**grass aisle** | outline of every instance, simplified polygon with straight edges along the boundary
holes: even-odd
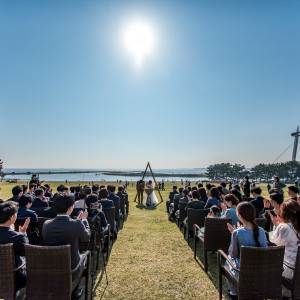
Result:
[[[130,213],[128,218],[119,234],[118,239],[114,245],[112,250],[107,268],[109,283],[107,287],[104,278],[97,288],[95,299],[99,299],[106,288],[102,299],[217,299],[218,295],[217,290],[213,283],[198,264],[193,258],[193,251],[184,240],[182,235],[175,223],[168,222],[165,210],[165,201],[153,210],[136,207],[136,203],[133,202],[134,194],[134,188],[128,189],[131,202]],[[163,192],[163,200],[167,199],[167,192]]]

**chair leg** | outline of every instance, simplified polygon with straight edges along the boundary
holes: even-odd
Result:
[[[222,275],[219,271],[218,277],[219,275],[219,299],[222,300]]]
[[[91,261],[91,257],[89,253],[87,264],[86,277],[86,285],[85,294],[85,298],[86,300],[90,299],[87,297],[89,297],[89,293],[91,293],[91,299],[92,297],[92,289],[90,292],[90,271]]]
[[[186,233],[186,229],[185,225],[183,229],[184,233],[183,231],[184,239],[185,239]]]
[[[101,252],[100,248],[98,248],[97,253],[97,258],[96,269],[98,272],[100,265],[100,258]]]
[[[204,249],[204,259],[205,271],[207,274],[208,268],[208,263],[207,250]]]
[[[196,259],[196,248],[197,240],[195,236],[194,237],[194,259]]]

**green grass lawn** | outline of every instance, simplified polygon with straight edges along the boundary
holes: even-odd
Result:
[[[218,299],[218,287],[216,254],[209,254],[209,270],[207,274],[203,271],[203,256],[201,246],[197,250],[198,261],[193,260],[193,245],[188,245],[176,224],[168,221],[165,203],[174,183],[166,182],[166,191],[161,191],[164,201],[154,209],[148,209],[133,202],[136,188],[131,185],[128,189],[130,204],[130,212],[128,218],[119,232],[117,240],[112,249],[107,268],[109,283],[106,287],[106,282],[99,273],[94,286],[94,299],[112,299]],[[16,184],[1,182],[0,198],[5,200],[11,196],[11,188]],[[263,190],[263,196],[268,196],[266,185],[260,185]],[[60,183],[54,182],[50,185],[55,189]],[[227,289],[224,283],[223,292]],[[105,185],[110,183],[105,181]],[[284,198],[287,199],[287,193]]]

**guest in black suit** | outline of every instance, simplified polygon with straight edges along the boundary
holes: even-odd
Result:
[[[12,191],[13,197],[7,200],[10,201],[18,202],[20,197],[23,195],[23,187],[20,185],[18,185],[14,187],[13,186]]]
[[[168,214],[170,209],[170,204],[173,203],[174,195],[178,194],[177,187],[178,186],[173,186],[173,191],[169,193],[169,200],[166,201],[166,206]]]
[[[43,234],[45,245],[49,246],[70,245],[71,247],[71,268],[74,269],[78,264],[80,259],[80,255],[78,247],[78,242],[89,242],[91,234],[88,223],[86,219],[88,215],[87,211],[81,212],[75,221],[69,217],[73,210],[75,201],[74,196],[69,194],[64,193],[60,193],[54,200],[54,207],[58,214],[56,218],[52,220],[46,221],[43,226]],[[80,293],[81,295],[83,290],[78,290],[78,286],[73,293],[72,298],[77,299]],[[82,265],[77,273],[72,275],[73,280],[78,277],[81,273],[85,265]]]
[[[75,188],[75,192],[74,197],[75,197],[75,201],[80,200],[80,188],[81,190],[80,186],[76,186]]]
[[[124,186],[120,185],[118,188],[118,193],[116,195],[120,197],[121,200],[122,196],[125,200],[126,210],[128,215],[129,208],[129,204],[128,195],[125,191]]]
[[[92,194],[96,194],[98,197],[100,189],[100,188],[98,184],[94,184],[92,187]]]
[[[32,205],[32,207],[36,208],[41,207],[49,207],[48,201],[44,199],[44,190],[39,188],[35,190],[35,196],[34,201]]]
[[[113,201],[114,203],[119,202],[120,202],[120,197],[115,194],[116,187],[114,186],[109,186],[109,194],[107,198],[108,199]]]
[[[251,192],[253,196],[255,199],[254,199],[250,201],[254,206],[256,209],[257,210],[263,210],[264,206],[264,197],[261,196],[262,191],[260,187],[256,187],[256,188],[251,189]]]
[[[33,196],[29,194],[25,194],[20,197],[19,202],[19,208],[17,216],[17,218],[30,218],[31,233],[30,240],[32,244],[39,245],[39,236],[38,217],[35,211],[30,210],[31,205],[32,207],[33,200]]]
[[[18,228],[19,232],[14,231],[14,224],[17,218],[18,206],[15,202],[9,201],[0,204],[0,244],[5,244],[12,243],[14,248],[15,262],[15,267],[17,268],[23,264],[25,260],[24,259],[25,254],[24,245],[29,243],[26,235],[26,231],[28,227],[30,220],[31,219],[27,218],[23,226]],[[15,281],[16,279],[16,290],[20,289],[26,285],[26,272],[24,268],[16,273]]]
[[[287,192],[290,198],[288,199],[294,199],[292,200],[298,201],[298,198],[297,198],[299,191],[297,188],[298,187],[293,186],[289,186],[287,190]]]
[[[114,203],[113,201],[108,199],[108,191],[105,189],[101,189],[99,192],[99,196],[100,200],[97,202],[101,203],[102,207],[103,208],[107,208],[114,207]]]

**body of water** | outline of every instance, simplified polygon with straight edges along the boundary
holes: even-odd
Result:
[[[137,181],[142,176],[131,176],[109,175],[105,175],[100,172],[99,173],[100,169],[94,170],[96,169],[34,169],[4,168],[3,171],[5,173],[25,173],[29,172],[38,174],[41,172],[74,172],[78,171],[83,172],[85,171],[90,172],[92,171],[94,173],[79,173],[57,174],[39,174],[39,181],[64,181],[66,180],[71,182],[74,181],[115,181],[119,180],[126,181]],[[204,173],[206,170],[206,168],[197,168],[195,169],[153,169],[153,173],[176,174],[182,174],[182,177],[174,177],[170,176],[164,177],[155,177],[157,181],[161,181],[163,179],[166,181],[180,181],[181,179],[186,180],[195,181],[208,179],[205,177],[197,177],[196,174]],[[30,181],[31,177],[30,173],[25,175],[9,175],[5,176],[4,180],[11,179],[16,179],[24,181]],[[114,169],[104,171],[144,171],[144,169],[132,169],[128,170]],[[184,174],[195,174],[195,177],[188,177]],[[152,178],[147,176],[145,179],[148,180]]]

